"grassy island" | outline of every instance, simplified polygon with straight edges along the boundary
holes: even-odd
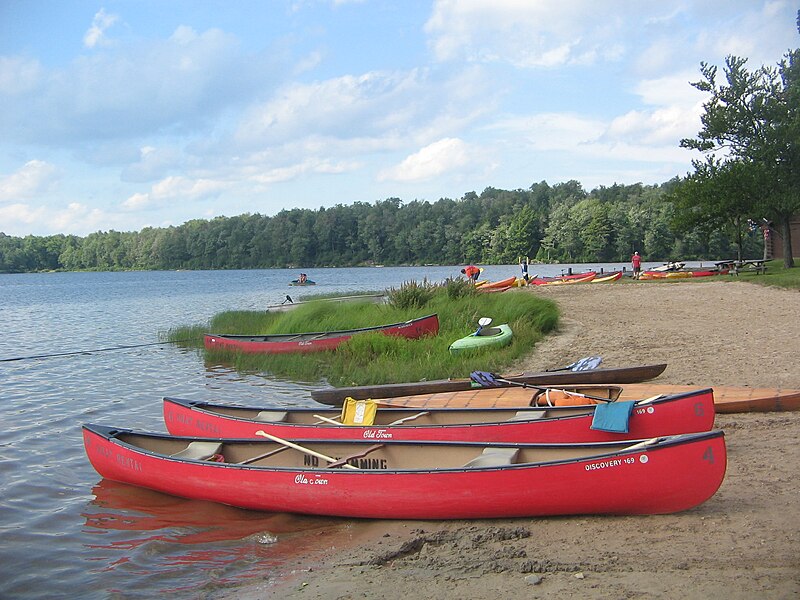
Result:
[[[168,332],[167,340],[203,349],[203,333],[254,335],[258,334],[342,330],[399,322],[434,313],[438,315],[440,326],[438,335],[412,340],[375,333],[358,334],[335,350],[306,354],[260,355],[204,351],[208,361],[217,361],[245,372],[261,372],[302,382],[326,382],[336,386],[361,385],[467,376],[472,370],[499,371],[527,352],[557,325],[559,313],[555,303],[525,291],[511,290],[501,293],[482,293],[461,280],[449,280],[440,284],[408,282],[396,289],[387,290],[385,304],[359,301],[329,302],[313,299],[285,312],[255,311],[227,311],[214,316],[207,324],[178,327]],[[480,317],[491,317],[494,325],[508,323],[513,331],[513,341],[509,346],[453,356],[447,349],[452,342],[474,331]]]

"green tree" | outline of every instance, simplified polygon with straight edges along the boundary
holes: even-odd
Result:
[[[692,85],[712,96],[705,104],[701,130],[696,138],[682,140],[682,146],[708,153],[726,154],[732,159],[758,165],[764,172],[764,212],[780,225],[783,243],[784,265],[788,269],[794,266],[791,248],[790,220],[800,209],[800,87],[800,49],[788,53],[776,68],[762,66],[752,71],[746,68],[747,59],[733,56],[726,57],[724,69],[725,83],[717,83],[717,67],[701,62],[702,80]]]
[[[695,171],[668,196],[675,204],[677,211],[672,222],[678,230],[689,231],[696,228],[709,235],[713,230],[723,228],[735,241],[738,259],[742,260],[744,240],[749,229],[748,222],[763,212],[762,192],[767,185],[765,178],[765,170],[762,164],[741,160],[720,161],[711,155],[704,161],[694,161]]]

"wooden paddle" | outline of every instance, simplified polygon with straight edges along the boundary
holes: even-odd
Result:
[[[317,414],[313,414],[313,416],[323,422],[336,425],[343,426],[344,424],[340,422]],[[313,424],[317,424],[319,423],[315,423]]]
[[[257,456],[246,459],[235,464],[244,465],[251,464],[258,461],[284,451],[289,447],[283,446]]]
[[[255,434],[261,436],[299,451],[322,459],[329,463],[336,463],[338,459],[333,458],[305,447],[272,435],[261,430],[255,432]],[[345,463],[344,468],[356,469],[359,468]]]

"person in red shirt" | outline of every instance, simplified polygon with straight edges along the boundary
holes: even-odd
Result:
[[[640,275],[641,271],[641,258],[637,250],[631,257],[631,261],[633,269],[633,278],[638,279]]]
[[[466,275],[470,282],[475,283],[480,275],[481,270],[477,267],[473,265],[470,265],[461,270],[461,273]]]

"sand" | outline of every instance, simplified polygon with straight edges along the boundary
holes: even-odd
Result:
[[[349,521],[321,542],[320,552],[287,565],[279,580],[256,582],[226,592],[237,598],[373,599],[420,598],[495,600],[502,598],[705,599],[719,596],[731,600],[800,598],[800,412],[717,415],[716,426],[726,432],[729,468],[718,494],[697,508],[673,515],[622,517],[588,516],[444,522],[404,521]],[[670,365],[658,382],[710,387],[717,385],[800,388],[800,292],[774,289],[729,279],[699,282],[639,282],[535,288],[521,290],[554,299],[562,310],[562,327],[511,369],[535,371],[566,364],[586,355],[602,354],[604,366],[662,363]]]

